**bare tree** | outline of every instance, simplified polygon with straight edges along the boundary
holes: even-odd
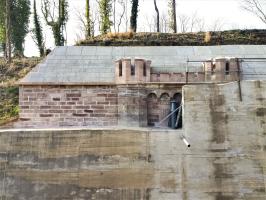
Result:
[[[160,15],[161,32],[165,32],[165,33],[169,32],[169,27],[168,18],[167,14],[163,13]]]
[[[77,38],[76,41],[78,41],[85,38],[89,38],[87,36],[88,31],[87,28],[87,16],[86,12],[80,12],[80,10],[75,9],[74,12],[75,16],[78,23],[77,24],[77,28],[79,32],[76,34]],[[96,21],[98,17],[98,12],[94,11],[95,10],[90,9],[90,37],[94,37],[95,33],[95,31]]]
[[[159,10],[158,9],[156,0],[154,0],[154,5],[157,16],[155,17],[157,17],[156,22],[156,27],[157,29],[156,28],[157,32],[160,32],[160,19]]]
[[[204,19],[198,16],[197,12],[194,12],[190,18],[190,25],[189,30],[190,28],[190,32],[195,32],[199,31],[199,32],[203,31],[205,27],[205,23]]]
[[[119,4],[121,8],[121,12],[119,14],[119,20],[118,18],[117,29],[119,33],[120,31],[120,27],[123,19],[126,12],[126,3],[122,0],[118,0],[118,4]]]
[[[179,15],[178,19],[179,19],[180,28],[180,32],[184,33],[188,31],[189,29],[189,23],[190,19],[187,15],[181,14],[183,15]]]
[[[210,27],[210,29],[209,27],[210,31],[221,31],[223,28],[225,24],[224,23],[222,19],[216,19]]]
[[[256,16],[266,25],[266,10],[263,9],[265,9],[264,6],[266,6],[266,1],[264,0],[242,0],[242,8],[247,11],[255,15]]]

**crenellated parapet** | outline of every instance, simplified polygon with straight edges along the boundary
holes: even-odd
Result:
[[[115,82],[118,84],[127,84],[134,83],[132,84],[141,83],[150,82],[150,68],[151,62],[150,60],[138,59],[134,58],[136,59],[130,60],[132,59],[121,59],[116,61],[115,64]]]
[[[238,58],[227,58],[223,57],[221,58],[216,58],[208,60],[206,60],[203,64],[203,69],[205,73],[205,81],[208,82],[215,82],[234,81],[238,80],[241,78],[240,75],[240,68]]]

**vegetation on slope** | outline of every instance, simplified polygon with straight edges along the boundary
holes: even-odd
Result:
[[[266,30],[255,30],[234,30],[226,31],[210,32],[188,33],[181,33],[177,34],[171,33],[134,33],[130,32],[126,33],[110,33],[81,41],[77,43],[77,45],[84,46],[197,46],[220,45],[225,45],[248,44],[266,44]]]
[[[18,111],[19,113],[18,104],[19,90],[17,85],[16,84],[18,80],[26,75],[40,60],[38,59],[24,59],[26,58],[18,59],[14,59],[11,65],[6,64],[4,60],[0,58],[0,126],[12,121],[18,118]]]

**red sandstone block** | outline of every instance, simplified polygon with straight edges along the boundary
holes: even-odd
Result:
[[[74,110],[63,110],[63,113],[74,113]]]
[[[94,109],[104,109],[104,106],[102,105],[92,105],[91,108]]]
[[[79,98],[71,98],[72,101],[79,101],[81,99]]]
[[[85,122],[90,122],[98,120],[95,118],[89,117],[91,118],[85,117],[87,118],[83,118]]]
[[[40,109],[50,109],[52,107],[50,106],[40,106]]]
[[[105,114],[90,114],[91,117],[105,117]]]
[[[89,106],[77,106],[74,108],[79,109],[90,109],[92,107],[88,105]]]
[[[47,98],[48,94],[46,93],[37,93],[37,98]]]
[[[40,117],[53,117],[53,114],[40,114]]]
[[[30,118],[24,118],[20,117],[19,120],[24,121],[30,121]]]
[[[74,93],[70,93],[72,94],[66,94],[66,97],[81,97],[81,93],[76,93],[78,94]]]
[[[20,109],[29,109],[29,106],[20,106]]]
[[[47,102],[47,105],[57,105],[57,102]]]
[[[72,106],[62,106],[59,108],[64,109],[72,109]]]
[[[107,113],[108,111],[104,109],[105,110],[93,110],[93,113],[97,114],[98,113]]]
[[[107,94],[103,93],[105,94],[97,94],[98,97],[107,97]]]
[[[87,113],[93,113],[93,110],[85,109],[84,112]]]
[[[49,113],[62,113],[64,111],[62,110],[49,110]]]
[[[60,98],[52,98],[53,101],[60,101]]]
[[[83,104],[86,105],[96,105],[98,103],[95,101],[84,101]]]
[[[97,105],[109,105],[109,102],[97,102]]]
[[[88,114],[80,113],[73,113],[73,116],[79,117],[83,117],[88,116]]]

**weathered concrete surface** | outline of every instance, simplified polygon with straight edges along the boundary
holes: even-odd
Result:
[[[191,154],[184,157],[186,165],[185,171],[187,178],[186,184],[187,190],[187,199],[255,199],[266,199],[265,187],[266,179],[266,81],[243,81],[241,84],[243,101],[240,101],[239,94],[239,88],[237,82],[223,85],[210,85],[184,86],[183,93],[185,101],[184,108],[185,135],[192,144]]]
[[[175,198],[177,194],[176,191],[181,185],[179,175],[179,167],[182,161],[178,158],[182,157],[176,153],[185,151],[184,147],[179,139],[179,135],[176,131],[168,132],[153,132],[142,130],[90,130],[72,131],[50,131],[6,132],[0,133],[0,167],[1,171],[0,176],[0,197],[6,199],[102,199],[156,199],[160,196],[162,199]]]
[[[134,129],[128,130],[122,129],[86,130],[6,131],[0,131],[0,199],[39,200],[47,199],[51,200],[60,199],[82,199],[113,200],[121,199],[132,200],[180,200],[266,200],[266,119],[265,115],[266,101],[266,82],[253,81],[247,82],[241,82],[243,102],[239,101],[238,84],[234,83],[222,85],[209,85],[185,86],[183,90],[184,104],[184,130],[176,130],[172,131],[148,129]],[[183,133],[192,146],[188,150],[179,138]]]

